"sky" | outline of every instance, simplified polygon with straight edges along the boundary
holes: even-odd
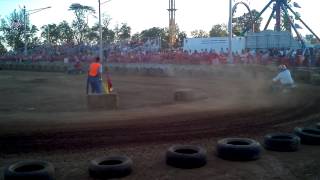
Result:
[[[132,34],[154,27],[167,27],[169,19],[168,10],[169,4],[169,0],[111,0],[101,5],[101,11],[111,17],[111,29],[117,24],[126,23],[132,28]],[[180,30],[185,31],[189,36],[191,31],[199,29],[209,32],[213,25],[222,23],[227,24],[228,20],[229,0],[176,0],[176,21]],[[50,6],[52,8],[30,15],[31,23],[39,27],[46,24],[59,23],[64,20],[70,23],[74,17],[71,11],[67,10],[72,3],[78,3],[90,6],[98,10],[98,0],[0,0],[0,18],[6,17],[15,9],[21,8],[25,5],[28,10],[36,9]],[[298,3],[303,8],[295,10],[300,13],[302,18],[319,37],[320,35],[320,12],[318,9],[320,6],[320,1],[316,0],[291,0]],[[241,0],[249,5],[251,9],[255,9],[261,11],[270,0]],[[272,12],[270,7],[263,15],[264,21],[261,23],[263,28],[266,21]],[[246,12],[244,6],[238,6],[235,17],[242,15]],[[97,23],[98,19],[89,15],[88,20],[89,24]],[[305,28],[299,31],[302,35],[311,34]],[[102,3],[107,0],[101,0]],[[300,22],[298,25],[303,26]],[[269,28],[273,28],[270,24]]]

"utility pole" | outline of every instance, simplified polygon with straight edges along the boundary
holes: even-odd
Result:
[[[98,0],[99,6],[99,57],[102,63],[103,61],[103,53],[102,38],[102,33],[101,18],[101,4],[100,0]]]
[[[98,10],[99,8],[99,57],[102,63],[103,61],[103,49],[102,36],[102,32],[101,17],[101,5],[111,1],[112,0],[108,0],[101,3],[101,2],[102,1],[98,0],[99,5]]]
[[[228,51],[229,49],[228,56],[229,56],[228,59],[229,63],[232,63],[233,62],[232,49],[232,0],[229,0],[229,20],[228,27],[229,33],[228,46],[229,44]]]
[[[26,19],[27,21],[26,12],[26,8],[25,5],[23,9],[24,19],[24,42],[25,40],[24,47],[24,55],[27,56],[27,37],[26,32],[27,24]]]
[[[23,10],[24,22],[24,42],[25,40],[24,45],[24,55],[26,56],[28,55],[28,51],[27,53],[28,50],[27,47],[28,43],[27,32],[27,16],[41,11],[52,7],[49,6],[44,8],[35,9],[26,11],[26,7],[24,6]]]

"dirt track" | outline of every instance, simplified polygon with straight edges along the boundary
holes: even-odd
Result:
[[[318,89],[314,87],[302,85],[299,91],[291,94],[281,95],[271,95],[265,93],[268,75],[253,78],[247,76],[228,78],[223,77],[197,78],[149,77],[129,76],[114,76],[113,80],[120,97],[120,109],[115,111],[101,111],[91,112],[87,111],[85,106],[84,83],[85,76],[67,76],[60,74],[46,73],[14,72],[2,71],[0,89],[1,95],[0,109],[2,110],[1,116],[0,148],[3,155],[18,152],[38,152],[43,155],[48,151],[57,153],[56,157],[64,156],[65,152],[74,151],[79,154],[98,152],[105,148],[122,149],[137,158],[136,149],[146,148],[150,150],[156,148],[155,152],[145,151],[154,158],[160,158],[154,153],[161,151],[170,143],[199,143],[209,147],[209,141],[215,140],[220,137],[242,136],[249,137],[260,137],[265,133],[278,131],[291,132],[293,127],[311,125],[317,121],[318,115],[320,109],[318,97],[315,95]],[[173,92],[179,88],[191,88],[199,92],[199,98],[196,102],[182,103],[173,102]],[[149,179],[154,176],[148,175],[144,177],[138,174],[132,179]],[[173,177],[186,177],[173,174],[167,178],[161,174],[161,179],[176,179]],[[255,179],[260,176],[251,177],[243,175],[247,179]],[[73,175],[73,178],[78,176],[80,172]],[[49,160],[53,157],[45,155]],[[305,177],[300,174],[295,177]],[[211,178],[203,176],[204,180]],[[198,179],[194,175],[191,179]],[[8,159],[18,158],[14,156]],[[60,173],[59,179],[63,179]],[[25,156],[35,156],[31,154]],[[85,160],[81,158],[81,163]]]

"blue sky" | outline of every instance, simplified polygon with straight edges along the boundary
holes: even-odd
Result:
[[[111,23],[111,28],[116,24],[126,23],[132,27],[132,33],[138,32],[153,27],[168,27],[168,13],[166,9],[168,8],[168,0],[112,0],[102,5],[102,12],[109,15],[112,18]],[[227,23],[228,19],[228,6],[229,0],[176,0],[176,7],[178,10],[176,13],[176,21],[180,28],[189,34],[191,30],[200,29],[208,32],[214,24],[223,23]],[[73,3],[78,3],[91,6],[98,10],[98,0],[0,0],[0,16],[1,18],[5,17],[15,9],[21,8],[25,5],[28,10],[51,6],[52,8],[37,13],[30,16],[31,22],[39,27],[49,23],[58,23],[64,20],[71,22],[74,16],[67,8]],[[297,2],[303,7],[300,9],[296,9],[301,15],[303,20],[320,36],[320,25],[319,21],[320,17],[320,11],[316,9],[320,7],[320,1],[314,0],[294,0]],[[251,8],[260,11],[270,0],[242,0],[249,4]],[[236,16],[242,15],[245,11],[244,7],[239,6]],[[264,14],[263,18],[266,20],[272,9],[268,9]],[[98,21],[93,17],[89,17],[89,23],[92,24]],[[304,36],[307,32],[305,28],[301,32]],[[105,0],[101,0],[103,3]]]

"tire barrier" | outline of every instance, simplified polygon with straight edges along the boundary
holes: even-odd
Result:
[[[4,180],[22,180],[26,179],[35,180],[54,180],[54,175],[55,171],[53,166],[50,162],[31,160],[27,160],[29,161],[21,161],[8,166],[4,171]]]
[[[241,72],[238,67],[230,66],[231,67],[226,66],[226,72],[218,70],[221,69],[216,67],[211,66],[197,65],[183,65],[161,64],[114,64],[110,63],[110,72],[113,73],[123,74],[130,75],[134,74],[135,75],[153,76],[168,77],[174,76],[185,77],[195,77],[226,76],[234,77],[241,75]],[[31,63],[25,62],[15,63],[10,63],[4,62],[2,69],[9,70],[24,70],[29,71],[52,72],[67,72],[68,68],[67,64],[47,63]],[[313,75],[310,71],[309,74],[312,74],[312,81],[314,84],[318,84],[318,74]],[[302,76],[304,77],[308,75],[308,73],[298,71],[298,75],[303,74]],[[301,78],[306,80],[310,78]]]
[[[13,64],[12,69],[13,70],[20,70],[20,65],[18,64]]]
[[[9,65],[10,64],[4,64],[4,69],[6,70],[10,70]]]
[[[14,70],[15,66],[13,64],[9,64],[8,67],[9,70]]]
[[[300,139],[297,135],[288,133],[270,133],[272,134],[267,134],[264,138],[264,145],[265,149],[274,151],[287,152],[293,152],[298,150],[300,145]]]
[[[41,65],[35,65],[35,71],[36,71],[40,72],[41,70]]]
[[[44,72],[48,72],[49,69],[48,66],[44,65],[42,65],[41,71]]]
[[[32,71],[33,69],[32,68],[32,64],[26,64],[25,66],[25,70],[28,71]]]
[[[166,164],[167,164],[174,167],[185,169],[199,168],[205,165],[206,165],[207,161],[206,150],[199,146],[187,145],[174,145],[169,148],[166,153]]]
[[[48,64],[34,64],[16,63],[2,63],[1,65],[0,63],[0,68],[4,70],[11,70],[28,71],[46,72],[67,72],[67,69],[68,67],[64,65]],[[81,74],[80,72],[79,74]]]
[[[311,77],[311,84],[314,85],[320,85],[320,74],[312,74]]]
[[[286,152],[291,152],[299,150],[300,141],[305,144],[319,144],[320,136],[320,129],[312,128],[302,128],[298,127],[294,129],[295,134],[287,133],[271,133],[264,136],[264,147],[268,150]],[[225,160],[246,161],[260,159],[261,149],[259,142],[248,138],[226,138],[218,141],[216,147],[217,156]],[[133,161],[129,157],[121,155],[117,155],[113,156],[103,156],[90,161],[88,169],[89,175],[93,178],[104,179],[125,177],[131,174]],[[49,162],[34,160],[27,160],[14,163],[4,168],[4,180],[22,180],[26,179],[35,180],[54,180],[55,172],[54,166]],[[165,152],[166,164],[173,167],[184,169],[190,169],[204,167],[207,163],[207,153],[205,149],[200,146],[192,145],[173,145]],[[315,125],[319,128],[320,122]]]
[[[68,71],[68,67],[67,66],[63,66],[63,72],[67,72]]]
[[[262,149],[260,143],[252,139],[246,138],[224,138],[226,139],[222,139],[217,142],[217,154],[220,158],[228,160],[242,161],[246,161],[255,160],[260,158],[261,150]]]
[[[301,138],[301,142],[302,144],[313,145],[320,145],[320,129],[314,128],[303,128],[297,127],[294,129],[294,133]]]
[[[125,156],[109,156],[107,157],[101,157],[90,161],[89,170],[89,175],[94,178],[103,178],[101,179],[108,178],[119,178],[127,176],[132,172],[132,161],[129,157]]]

